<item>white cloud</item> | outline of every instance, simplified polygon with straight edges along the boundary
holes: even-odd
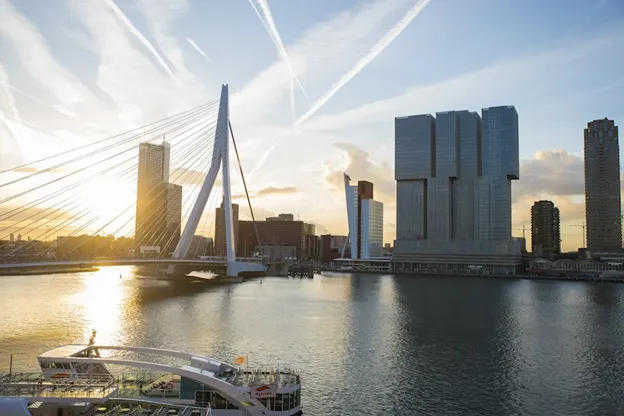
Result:
[[[354,124],[360,125],[364,123],[390,122],[398,115],[429,113],[453,109],[480,108],[485,103],[500,103],[501,97],[527,96],[527,90],[539,100],[542,91],[550,87],[562,72],[586,62],[589,56],[603,56],[605,52],[624,42],[624,29],[618,28],[607,32],[603,32],[591,38],[570,40],[567,44],[552,46],[541,52],[502,62],[498,62],[473,72],[467,73],[442,81],[410,87],[400,95],[375,101],[338,113],[318,117],[300,128],[315,132],[349,129]]]
[[[161,66],[171,77],[177,81],[177,79],[163,58],[152,44],[131,21],[117,5],[114,0],[104,0],[105,3],[124,26],[152,55]]]
[[[356,76],[381,53],[391,44],[424,9],[429,4],[431,0],[419,0],[391,30],[386,33],[371,49],[367,54],[363,57],[348,71],[320,98],[316,101],[308,111],[296,120],[295,125],[297,126],[304,122],[312,116],[324,105],[343,87]]]
[[[110,97],[117,108],[120,120],[129,127],[141,125],[148,121],[159,119],[183,109],[187,109],[198,103],[200,86],[182,87],[170,77],[165,75],[142,53],[135,49],[126,33],[126,28],[108,6],[101,2],[84,2],[80,0],[70,0],[71,9],[83,23],[92,37],[99,54],[99,64],[96,80],[98,87]],[[118,124],[115,129],[119,130],[124,128]]]
[[[71,72],[63,66],[55,59],[44,38],[36,27],[23,15],[16,10],[8,0],[0,0],[0,37],[7,39],[17,53],[21,66],[31,78],[52,95],[59,102],[67,106],[83,106],[87,103],[92,104],[96,100],[89,89]]]
[[[185,81],[192,81],[194,78],[193,74],[189,71],[186,65],[183,52],[177,38],[170,33],[172,22],[189,9],[188,0],[135,0],[137,3],[141,12],[147,19],[151,33],[154,38],[156,43],[169,62],[173,65],[176,73]]]
[[[324,22],[317,24],[303,34],[287,51],[294,73],[300,77],[308,75],[307,85],[321,81],[323,77],[331,76],[333,71],[341,71],[349,67],[351,61],[357,59],[357,55],[364,44],[373,42],[388,22],[409,0],[372,0],[367,2],[359,3],[354,9],[337,13]],[[232,97],[232,108],[238,118],[250,122],[256,121],[271,111],[276,104],[283,99],[290,86],[289,73],[284,61],[280,59],[257,75]]]
[[[263,24],[277,49],[279,54],[286,65],[291,76],[291,108],[294,116],[295,107],[294,84],[298,86],[303,93],[306,99],[309,101],[308,95],[292,67],[285,48],[278,30],[276,26],[267,1],[265,0],[248,0],[251,6]],[[258,8],[254,3],[254,1],[258,2]]]

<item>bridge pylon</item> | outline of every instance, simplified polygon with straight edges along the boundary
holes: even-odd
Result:
[[[222,173],[226,247],[227,265],[227,276],[236,277],[242,272],[263,272],[267,270],[263,264],[236,262],[235,240],[232,207],[231,186],[229,167],[229,146],[230,140],[229,117],[229,93],[228,84],[222,85],[211,164],[187,222],[172,257],[176,259],[182,259],[186,257],[192,238],[196,232],[201,217],[214,186],[220,167]]]

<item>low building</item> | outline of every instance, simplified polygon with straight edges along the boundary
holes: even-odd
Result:
[[[275,221],[255,221],[238,221],[238,229],[236,249],[237,257],[249,257],[253,255],[255,250],[258,245],[275,245],[296,246],[296,257],[299,259],[309,259],[318,254],[318,238],[314,235],[315,229],[314,224],[308,224],[302,221],[286,220],[279,220]]]
[[[296,246],[282,245],[261,245],[256,247],[256,250],[261,257],[266,261],[275,262],[288,262],[296,260],[297,248]]]

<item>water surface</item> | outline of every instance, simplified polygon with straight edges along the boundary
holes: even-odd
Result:
[[[112,267],[88,274],[0,277],[0,368],[8,368],[9,353],[14,353],[16,365],[32,367],[37,354],[61,344],[86,342],[93,327],[97,330],[97,343],[134,345],[183,350],[231,361],[238,353],[248,353],[251,364],[286,363],[300,368],[303,374],[305,415],[599,415],[620,414],[624,409],[624,285],[603,283],[500,280],[481,278],[419,277],[361,274],[327,274],[310,279],[268,278],[225,287],[213,287],[201,282],[161,280],[142,275],[137,269]]]

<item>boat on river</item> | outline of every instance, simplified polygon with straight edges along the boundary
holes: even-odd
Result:
[[[228,416],[232,415],[303,416],[301,405],[301,379],[297,370],[287,367],[248,368],[246,356],[239,356],[234,365],[209,357],[172,350],[138,347],[90,345],[65,345],[43,353],[37,358],[40,372],[22,372],[11,369],[8,373],[0,374],[0,416],[88,416],[121,415],[186,416]]]

